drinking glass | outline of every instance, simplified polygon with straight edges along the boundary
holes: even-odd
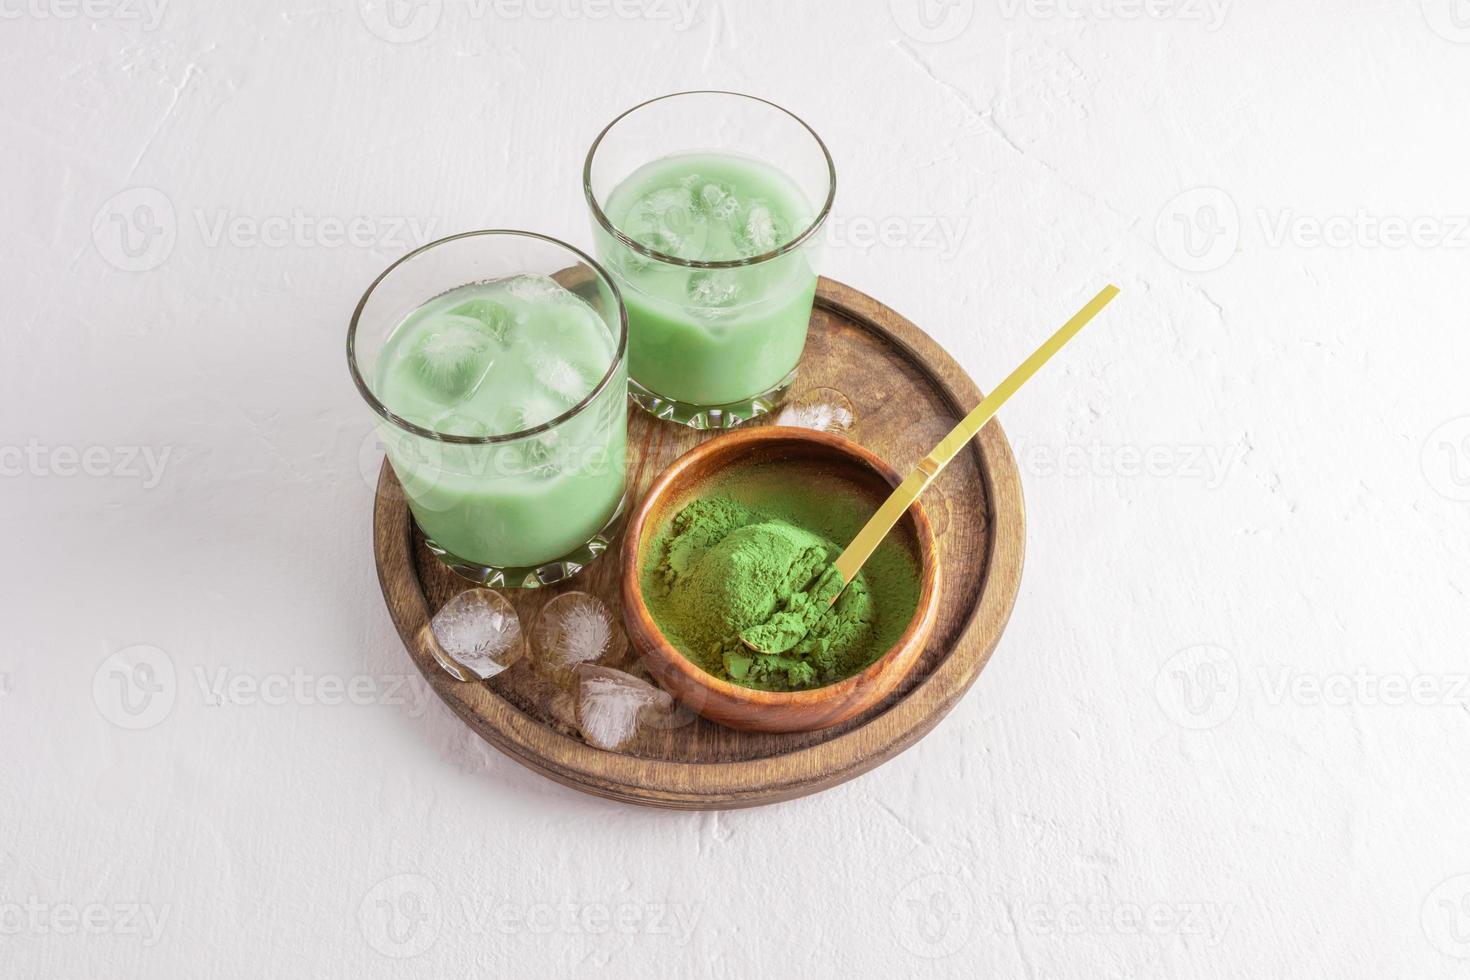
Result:
[[[621,516],[625,495],[627,320],[616,285],[593,259],[563,242],[527,231],[489,230],[456,235],[425,245],[395,262],[369,287],[353,314],[346,342],[352,380],[377,417],[377,430],[417,525],[440,560],[465,578],[488,586],[529,587],[550,584],[571,576],[605,550]],[[548,276],[592,308],[614,354],[605,374],[579,403],[549,421],[505,434],[474,436],[438,431],[402,417],[382,397],[382,355],[398,325],[427,302],[460,287],[525,274]]]
[[[825,145],[808,125],[785,109],[759,98],[730,92],[696,91],[664,96],[634,107],[612,121],[593,142],[584,166],[584,191],[591,214],[596,253],[619,285],[630,321],[630,397],[653,415],[697,428],[727,428],[773,409],[791,387],[803,351],[816,287],[820,234],[835,195],[835,169]]]

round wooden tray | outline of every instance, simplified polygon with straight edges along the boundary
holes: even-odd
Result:
[[[434,611],[468,585],[433,558],[412,520],[395,477],[385,461],[380,475],[374,519],[374,544],[380,581],[390,613],[408,652],[435,692],[482,737],[513,759],[565,785],[611,799],[669,808],[726,809],[790,799],[834,786],[889,760],[930,731],[974,682],[1001,636],[1018,590],[1023,558],[1024,512],[1018,469],[1000,425],[993,422],[943,473],[922,499],[939,539],[943,580],[942,606],[932,639],[912,672],[884,702],[848,723],[822,731],[795,735],[736,732],[683,711],[675,722],[642,733],[627,754],[587,746],[569,723],[566,704],[525,659],[488,682],[459,682],[437,666],[426,627]],[[838,391],[849,401],[855,421],[846,434],[906,473],[982,396],[970,378],[933,340],[895,312],[850,287],[822,278],[792,403],[832,401]],[[635,409],[629,417],[629,507],[637,501],[662,469],[697,442],[714,436],[658,421]],[[570,588],[596,593],[620,616],[618,556],[606,555],[569,582],[552,588],[509,592],[527,631],[545,602]]]

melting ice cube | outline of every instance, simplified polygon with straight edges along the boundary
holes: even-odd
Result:
[[[527,439],[521,446],[521,458],[524,473],[541,478],[550,478],[561,472],[562,462],[564,455],[558,432],[550,431]]]
[[[504,344],[509,330],[510,317],[505,308],[496,302],[482,297],[470,300],[449,311],[450,315],[474,320],[480,323],[488,334],[498,343]]]
[[[640,244],[652,250],[666,255],[681,256],[685,243],[683,236],[663,226],[656,216],[644,216],[630,221],[627,227],[623,229],[627,235]],[[641,269],[646,261],[636,253],[630,261],[643,264],[636,266]]]
[[[563,299],[569,295],[567,291],[553,279],[546,275],[528,273],[512,276],[506,282],[507,293],[519,299],[529,301],[539,301]]]
[[[413,349],[411,360],[421,380],[447,402],[458,401],[474,391],[487,375],[493,363],[497,340],[477,318],[447,314],[433,320]]]
[[[777,417],[775,424],[813,429],[819,431],[844,433],[854,425],[855,413],[851,402],[842,392],[832,388],[819,387],[787,402]]]
[[[677,233],[691,224],[693,199],[689,190],[682,187],[666,187],[654,191],[642,199],[639,206],[643,213],[657,220],[659,226]]]
[[[682,258],[695,258],[700,254],[708,237],[708,227],[704,212],[694,188],[682,184],[659,188],[645,195],[627,212],[620,226],[624,233],[646,247],[661,253]],[[641,271],[645,267],[633,258],[632,265],[634,271]]]
[[[532,365],[533,374],[543,386],[566,400],[567,404],[547,418],[554,417],[584,398],[594,386],[576,365],[565,358],[555,354],[547,353],[535,359]]]
[[[619,662],[626,648],[626,640],[609,607],[600,599],[585,592],[571,591],[556,597],[543,608],[532,630],[531,639],[536,667],[559,681],[569,682],[575,669],[582,664],[614,664]]]
[[[473,437],[483,437],[491,434],[491,427],[478,418],[456,408],[431,418],[431,429],[442,434]]]
[[[578,726],[587,742],[601,749],[618,750],[632,742],[642,725],[672,710],[673,700],[669,694],[631,675],[612,668],[582,663],[576,670],[579,683],[577,709]]]
[[[735,215],[739,208],[739,202],[730,188],[714,183],[706,183],[699,191],[696,200],[696,205],[699,210],[718,220],[724,221]]]
[[[506,410],[506,416],[508,420],[507,433],[514,433],[538,426],[555,418],[567,410],[563,403],[546,393],[532,391],[524,396],[520,402]]]
[[[562,446],[560,430],[554,428],[502,446],[494,457],[499,475],[532,475],[544,477],[551,476],[558,472]],[[552,420],[567,410],[567,405],[551,395],[533,391],[524,397],[521,403],[504,410],[502,431],[506,433],[518,433],[541,425]]]
[[[741,284],[734,272],[727,270],[706,270],[693,273],[688,281],[688,295],[697,312],[702,312],[708,315],[719,315],[737,303],[741,297]]]
[[[453,597],[431,620],[430,629],[439,647],[448,658],[481,679],[493,677],[514,663],[524,652],[520,622],[513,605],[500,593],[484,589],[469,589]]]
[[[739,230],[738,240],[745,250],[753,256],[774,250],[786,240],[787,230],[784,223],[765,204],[753,203],[746,213],[743,224]]]

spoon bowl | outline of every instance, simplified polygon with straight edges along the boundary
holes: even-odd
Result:
[[[897,641],[861,672],[822,687],[788,693],[747,688],[712,675],[690,660],[663,634],[643,597],[642,570],[656,558],[652,546],[660,531],[686,504],[709,492],[721,479],[745,467],[774,467],[789,474],[782,478],[792,487],[808,487],[813,494],[851,493],[875,511],[902,481],[899,474],[868,450],[841,436],[799,428],[765,426],[731,433],[706,441],[675,461],[658,477],[628,523],[622,550],[622,592],[624,619],[629,639],[660,684],[687,707],[720,724],[747,731],[780,732],[814,731],[842,723],[878,704],[896,688],[923,652],[937,620],[940,598],[939,546],[921,504],[910,508],[892,531],[914,558],[919,572],[918,600],[913,615]]]

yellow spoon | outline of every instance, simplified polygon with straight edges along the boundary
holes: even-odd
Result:
[[[987,395],[977,407],[954,427],[898,486],[835,561],[817,579],[808,592],[811,600],[775,614],[770,620],[740,632],[743,644],[758,653],[781,654],[800,642],[817,618],[838,598],[891,529],[940,472],[993,417],[1003,404],[1120,292],[1118,287],[1109,284]]]

